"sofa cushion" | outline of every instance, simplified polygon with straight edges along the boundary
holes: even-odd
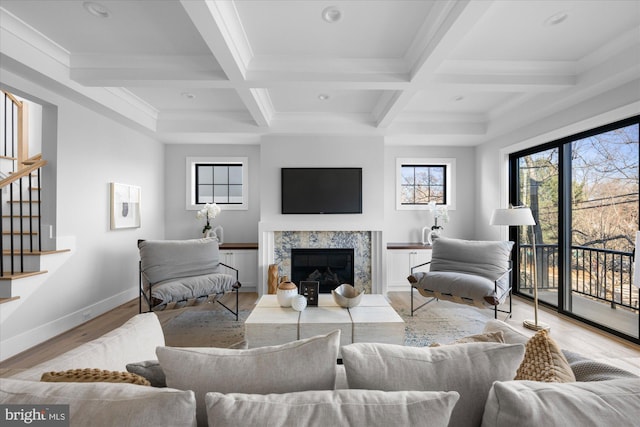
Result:
[[[459,396],[457,392],[421,392],[415,391],[387,392],[375,390],[335,390],[333,391],[310,391],[269,395],[206,393],[206,404],[210,427],[235,427],[240,424],[250,426],[303,426],[307,427],[342,426],[364,426],[375,427],[428,425],[446,427],[452,410]]]
[[[86,368],[95,368],[114,371],[125,371],[127,363],[143,360],[155,359],[155,348],[165,344],[163,331],[156,313],[146,313],[136,315],[119,327],[96,339],[81,345],[59,356],[12,376],[12,378],[39,381],[43,373],[51,371],[64,371],[69,369]]]
[[[476,334],[460,338],[451,343],[445,344],[444,345],[449,345],[462,344],[476,342],[491,342],[504,343],[504,335],[502,331],[496,331],[494,332],[489,332],[478,334]],[[438,347],[444,344],[436,343],[432,343],[429,347]]]
[[[169,389],[160,389],[130,384],[90,383],[52,383],[16,380],[8,378],[0,378],[0,404],[40,405],[45,404],[69,404],[70,426],[111,427],[115,426],[142,427],[154,426],[159,427],[194,426],[196,405],[194,393],[190,391],[184,391]]]
[[[151,385],[145,378],[139,375],[128,372],[111,371],[105,370],[85,368],[86,369],[75,369],[55,372],[55,371],[44,373],[40,380],[44,382],[99,382],[122,383],[128,383],[147,386]]]
[[[601,361],[593,360],[574,352],[566,350],[562,350],[563,355],[565,356],[574,374],[577,381],[602,381],[621,378],[638,378],[638,376],[628,371]]]
[[[128,364],[126,366],[127,371],[141,376],[149,381],[151,386],[156,387],[166,387],[166,377],[158,360],[149,360],[148,361],[136,362]]]
[[[568,362],[559,347],[549,335],[546,330],[540,330],[526,343],[524,359],[517,372],[515,380],[525,380],[549,382],[574,382],[576,379]]]
[[[524,354],[524,346],[520,344],[511,345],[496,343],[472,343],[430,348],[418,348],[387,344],[357,343],[341,347],[349,388],[393,391],[410,390],[435,391],[458,391],[460,398],[453,411],[449,426],[459,426],[480,425],[486,398],[493,382],[513,379]]]
[[[610,381],[561,383],[547,383],[528,381],[518,381],[496,382],[491,389],[486,403],[482,425],[488,427],[556,427],[575,426],[588,427],[615,426],[628,426],[637,425],[640,407],[640,379],[619,379]]]
[[[206,409],[204,403],[204,397],[207,392],[267,394],[312,390],[335,389],[336,371],[335,367],[340,343],[340,330],[324,335],[296,341],[281,345],[242,350],[214,348],[185,348],[157,347],[158,359],[166,376],[166,382],[169,387],[195,391],[198,408],[198,425],[206,425]]]
[[[512,344],[526,344],[530,337],[524,334],[513,327],[507,323],[500,320],[495,319],[491,319],[486,322],[484,327],[483,332],[491,332],[502,331],[505,343]]]

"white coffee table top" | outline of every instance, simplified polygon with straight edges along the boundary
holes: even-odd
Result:
[[[329,332],[336,329],[341,329],[341,346],[355,342],[382,342],[404,344],[404,322],[382,294],[363,295],[361,302],[358,306],[347,309],[341,307],[336,304],[331,294],[319,294],[318,306],[310,306],[299,312],[290,307],[280,307],[276,295],[263,295],[258,301],[254,309],[245,322],[245,334],[250,347],[278,344]]]

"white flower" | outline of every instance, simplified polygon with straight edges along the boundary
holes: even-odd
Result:
[[[207,219],[207,223],[211,219],[215,218],[221,211],[221,208],[215,203],[212,204],[206,203],[202,209],[198,211],[196,215],[197,219],[203,219],[203,218]]]
[[[434,228],[435,227],[441,228],[441,226],[438,226],[438,220],[441,220],[441,223],[447,223],[449,220],[448,209],[446,205],[437,206],[435,201],[428,202],[428,209],[431,213],[435,222]]]

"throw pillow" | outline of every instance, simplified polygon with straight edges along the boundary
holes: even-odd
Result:
[[[54,383],[17,380],[6,378],[0,378],[0,404],[5,405],[15,404],[24,405],[43,405],[64,404],[69,405],[70,426],[111,427],[116,426],[139,427],[170,427],[195,425],[195,414],[196,406],[194,392],[144,387],[130,384],[94,383]]]
[[[457,392],[420,392],[416,391],[388,392],[373,390],[333,390],[331,391],[310,391],[270,395],[206,393],[206,403],[210,427],[236,427],[240,424],[250,426],[298,426],[313,427],[336,426],[361,426],[376,427],[425,425],[447,427],[452,410],[459,396]]]
[[[144,377],[130,372],[123,372],[86,368],[84,369],[73,369],[65,371],[55,372],[47,372],[42,375],[41,381],[46,382],[97,382],[128,383],[148,386],[151,384]]]
[[[484,333],[491,332],[502,331],[503,333],[505,343],[512,344],[526,344],[530,337],[524,334],[512,326],[507,323],[500,320],[495,319],[491,319],[487,321],[483,330]]]
[[[127,364],[126,369],[127,371],[141,376],[148,380],[151,386],[156,387],[166,387],[166,378],[161,366],[157,360],[149,360],[140,362]]]
[[[502,331],[497,331],[493,332],[489,332],[480,334],[471,335],[459,339],[449,344],[460,344],[476,342],[493,342],[504,343],[504,335]],[[434,343],[429,346],[432,347],[437,347],[442,345],[438,343]]]
[[[207,392],[268,394],[312,390],[327,390],[335,388],[336,366],[340,341],[340,330],[328,334],[274,346],[262,347],[244,350],[215,348],[185,348],[157,347],[156,352],[161,366],[166,376],[166,382],[169,387],[186,390],[193,390],[196,396],[198,425],[207,426],[204,398]]]
[[[526,346],[524,359],[517,371],[516,380],[526,380],[548,382],[572,382],[576,381],[574,374],[567,360],[554,340],[550,338],[546,330],[540,330],[527,342]]]
[[[430,391],[455,391],[460,394],[460,398],[453,411],[449,425],[453,427],[475,425],[480,425],[486,399],[493,382],[512,379],[523,358],[524,346],[520,344],[509,345],[498,343],[472,343],[432,348],[418,348],[387,344],[365,343],[357,343],[342,347],[342,355],[348,382],[350,388],[361,389],[393,391],[411,390]]]
[[[561,427],[578,425],[583,427],[612,426],[628,426],[637,425],[640,405],[640,379],[618,379],[598,382],[548,383],[525,381],[516,381],[496,382],[490,392],[486,403],[482,425],[484,427]]]

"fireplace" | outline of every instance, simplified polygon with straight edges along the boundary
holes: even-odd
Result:
[[[295,284],[299,286],[301,281],[315,281],[319,282],[319,293],[329,293],[338,286],[344,283],[354,284],[354,248],[291,248],[291,279]]]

